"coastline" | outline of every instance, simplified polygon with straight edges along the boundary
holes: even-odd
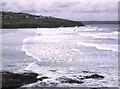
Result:
[[[36,73],[31,72],[29,73],[30,72],[26,73],[28,72],[22,73],[17,73],[7,72],[3,71],[5,72],[0,72],[0,75],[2,75],[2,88],[18,88],[24,85],[34,83],[38,81],[41,81],[45,79],[46,79],[50,78],[45,76],[43,77],[37,78],[38,74]],[[80,81],[64,77],[60,77],[58,80],[62,82],[60,83],[68,83],[73,84],[74,83],[81,84],[85,82],[82,82],[82,80],[87,79],[101,79],[105,77],[97,74],[92,74],[94,75],[87,76],[83,76],[80,80]],[[89,88],[92,89],[94,88]],[[97,88],[100,89],[102,88]],[[97,89],[96,87],[95,89]]]
[[[81,26],[85,26],[79,21],[74,21],[66,19],[51,17],[50,15],[49,17],[43,16],[34,15],[26,13],[19,13],[11,12],[7,12],[1,11],[3,12],[0,12],[2,15],[2,28],[39,28],[37,27],[42,28],[50,28],[65,27],[70,27]]]
[[[82,79],[81,77],[79,81],[77,80],[70,80],[72,79],[68,77],[66,78],[67,77],[62,78],[64,77],[60,78],[58,76],[58,82],[59,80],[62,84],[62,82],[65,83],[70,83],[71,85],[74,84],[82,84],[81,80],[82,82],[85,78],[85,81],[87,79],[91,79],[92,78],[97,81],[96,79],[100,80],[99,79],[99,78],[102,79],[104,79],[104,77],[107,78],[101,74],[99,76],[99,72],[96,76],[94,71],[94,76],[92,75],[87,76],[83,75]],[[23,31],[19,30],[18,31],[14,33],[15,35],[19,37],[19,36],[23,36],[23,32],[25,34],[27,34],[27,36],[22,37],[21,41],[19,41],[20,46],[21,45],[24,38],[28,37],[31,36],[31,34],[28,36],[28,34],[29,32],[30,31],[30,32],[34,32],[32,31],[31,30],[27,31]],[[25,76],[24,75],[24,73],[21,73],[17,74],[18,77],[19,76],[23,76],[28,78],[29,77],[31,77],[31,73],[30,76],[29,73],[26,73],[28,76],[25,75]],[[96,87],[92,88],[93,87],[89,88],[82,88],[83,89],[105,89],[103,88],[96,88],[98,87],[94,88]],[[14,37],[15,39],[16,37],[18,42],[18,38],[16,36],[15,38],[13,34],[13,37],[12,39],[15,44],[16,42],[14,41]],[[35,77],[34,76],[35,80],[35,81],[32,82],[40,81]],[[30,82],[31,85],[31,82],[27,80],[24,81],[28,82],[24,84],[28,84]],[[11,73],[9,74],[13,74],[10,76],[12,76],[16,75],[16,73]],[[89,71],[82,71],[85,73],[89,73]],[[12,52],[13,54],[18,52],[13,51],[13,53],[11,50],[11,54]],[[43,76],[44,78],[48,78],[48,76]],[[4,39],[6,36],[6,39],[8,38],[7,35],[4,37],[3,35]],[[14,81],[13,82],[18,80],[14,80],[16,78],[11,79],[13,80]],[[112,88],[104,88],[107,89],[114,89]],[[8,75],[9,73],[7,73],[5,74],[8,76],[10,75]],[[56,89],[59,87],[53,87]],[[12,32],[10,32],[11,34],[9,35],[12,35]],[[77,89],[81,89],[80,87]],[[35,35],[34,33],[33,37]],[[5,71],[1,72],[4,73],[4,72]],[[94,77],[97,76],[97,78]],[[19,59],[20,60],[23,58]],[[53,71],[55,74],[54,70]],[[22,84],[24,85],[23,82]],[[13,58],[12,60],[14,60]],[[22,86],[21,84],[20,86]],[[30,88],[32,88],[31,86]],[[115,89],[117,89],[116,87]]]

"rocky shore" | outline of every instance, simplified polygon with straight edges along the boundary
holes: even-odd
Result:
[[[38,74],[36,73],[26,73],[20,74],[7,72],[3,72],[1,73],[2,77],[2,87],[3,89],[6,88],[17,88],[26,84],[34,83],[38,81],[38,80],[41,81],[44,79],[49,78],[47,77],[43,77],[37,78]]]
[[[17,88],[24,85],[37,82],[38,80],[41,81],[45,79],[47,79],[50,77],[45,76],[38,78],[37,79],[38,74],[36,73],[24,73],[20,74],[16,73],[5,72],[1,72],[0,74],[2,75],[2,87],[3,89],[6,88]],[[89,78],[96,79],[102,79],[105,77],[97,74],[93,74],[89,76],[82,76],[81,78],[81,75],[78,79],[74,79],[68,78],[63,76],[58,78],[59,79],[55,79],[62,83],[70,83],[73,84],[71,83],[81,84],[85,82],[82,80],[87,79],[91,79]],[[98,88],[94,88],[92,89],[96,89]]]
[[[36,78],[38,74],[34,73],[30,73],[16,74],[8,72],[3,72],[1,73],[2,77],[2,88],[16,88],[21,86],[27,84],[33,83],[38,81],[38,79]]]

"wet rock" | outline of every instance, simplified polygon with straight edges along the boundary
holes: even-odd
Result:
[[[47,86],[51,87],[56,86],[59,84],[55,82],[40,82],[40,85],[43,87],[47,87],[45,86],[49,87]]]
[[[103,78],[105,77],[97,74],[94,74],[89,76],[84,76],[85,79],[96,78]]]
[[[82,75],[76,76],[76,75],[72,77],[76,77],[78,79],[83,80],[84,79]]]
[[[84,78],[80,78],[78,79],[84,80]]]
[[[34,73],[26,73],[20,74],[7,72],[4,72],[0,73],[2,76],[2,88],[16,88],[21,86],[27,84],[33,83],[38,81],[38,79],[36,78],[38,74]]]
[[[84,73],[89,73],[89,71],[81,71]]]
[[[49,77],[44,76],[37,79],[41,81],[44,79],[48,79]]]
[[[99,88],[89,88],[92,89],[101,89]]]
[[[93,73],[95,72],[89,71],[85,71],[87,70],[81,72],[86,73]]]
[[[52,82],[49,84],[53,85],[57,85],[59,83]]]
[[[47,83],[45,82],[41,82],[40,85],[45,86],[47,86]]]
[[[49,70],[52,72],[56,72],[56,70]]]
[[[84,81],[80,81],[78,80],[65,77],[59,77],[61,78],[57,79],[58,80],[62,83],[73,83],[82,84],[83,82]]]

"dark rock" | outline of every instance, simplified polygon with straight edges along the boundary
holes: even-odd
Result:
[[[51,70],[49,71],[56,72],[56,70],[55,70]]]
[[[84,73],[93,73],[95,72],[89,71],[81,71]]]
[[[7,72],[3,72],[1,73],[2,77],[2,88],[16,88],[21,86],[27,84],[33,83],[38,81],[38,79],[36,78],[38,74],[34,73],[26,73],[20,74]]]
[[[90,88],[93,89],[101,89],[99,88]]]
[[[38,78],[38,80],[43,81],[41,80],[46,79],[50,78],[45,76],[43,77]]]
[[[82,84],[84,82],[82,81],[81,81],[69,78],[65,77],[61,77],[58,79],[56,79],[62,82],[60,83],[73,83]]]
[[[83,71],[81,72],[88,73],[89,73],[89,71]]]
[[[40,82],[40,84],[42,87],[48,87],[48,86],[50,87],[48,89],[51,87],[49,86],[52,86],[51,89],[53,89],[53,86],[56,86],[59,84],[55,82]],[[46,89],[48,88],[44,88]],[[41,89],[41,88],[40,87],[40,89]],[[56,88],[55,87],[55,89],[56,89]]]
[[[59,83],[52,82],[49,84],[56,85]]]
[[[75,74],[74,78],[75,77],[78,79],[83,80],[84,79],[81,75],[77,76]]]
[[[40,85],[45,86],[47,86],[47,83],[45,82],[40,82]]]
[[[85,78],[80,78],[82,80]]]
[[[90,76],[84,76],[85,79],[96,78],[103,78],[105,77],[97,74],[94,74]]]

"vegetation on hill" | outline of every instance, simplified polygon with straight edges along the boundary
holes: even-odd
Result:
[[[2,28],[38,28],[36,27],[43,28],[51,28],[62,27],[60,26],[65,27],[69,27],[80,26],[84,26],[81,22],[77,21],[73,21],[64,19],[51,17],[52,16],[48,17],[39,15],[40,16],[36,15],[33,15],[25,13],[21,13],[7,12],[2,12],[4,11],[0,12],[2,19]]]

